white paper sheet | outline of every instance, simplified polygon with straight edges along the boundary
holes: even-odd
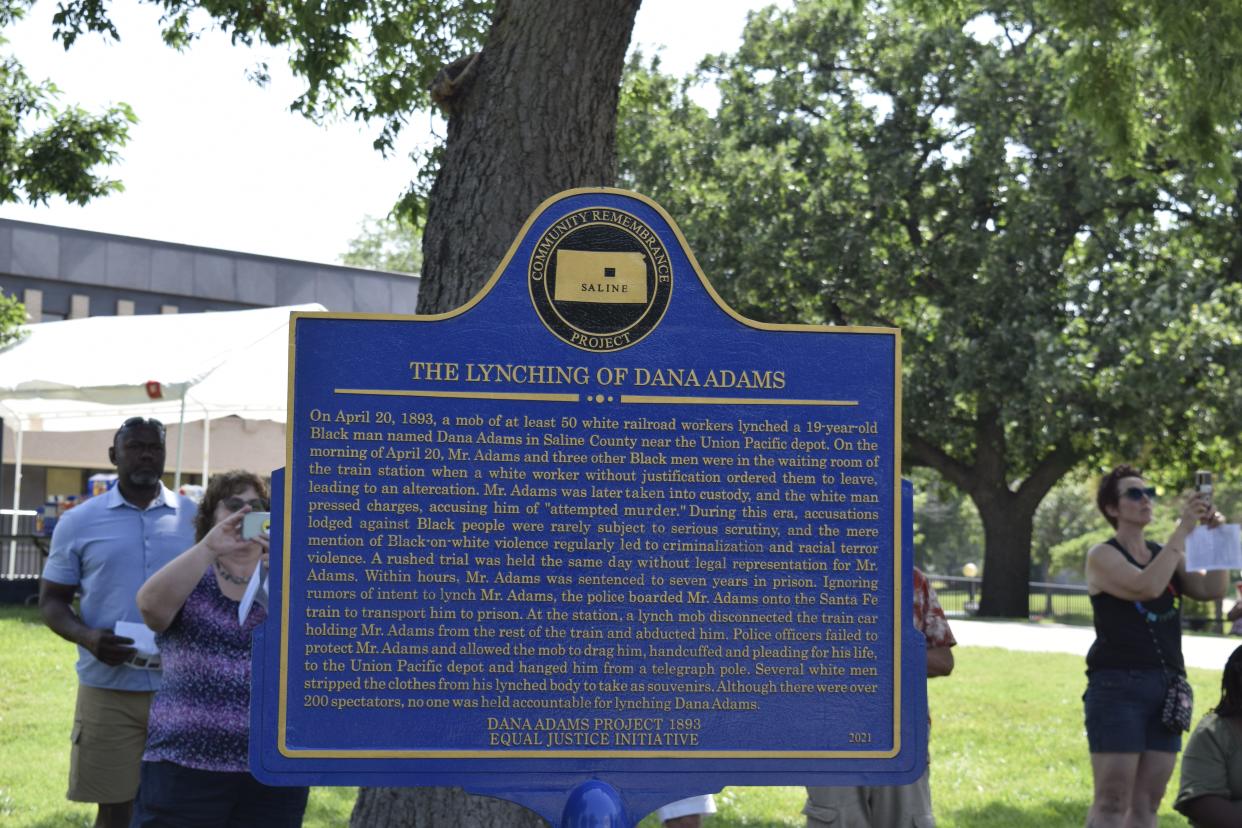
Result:
[[[254,603],[258,602],[261,606],[266,607],[267,603],[268,577],[268,567],[260,562],[254,570],[238,608],[238,622],[243,625]]]
[[[1200,526],[1190,533],[1186,542],[1186,568],[1191,571],[1212,570],[1242,569],[1242,527],[1238,524],[1228,524],[1212,529]]]
[[[144,624],[135,622],[119,621],[114,626],[114,635],[133,639],[133,646],[137,652],[126,662],[127,666],[139,669],[159,669],[161,664],[158,647],[155,641],[155,633]]]

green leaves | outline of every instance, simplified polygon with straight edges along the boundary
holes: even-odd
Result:
[[[692,247],[722,295],[743,313],[765,320],[903,327],[906,429],[943,453],[910,452],[914,462],[954,463],[969,485],[1011,491],[1042,468],[1064,468],[1065,458],[1098,459],[1135,455],[1163,463],[1199,462],[1238,432],[1241,311],[1235,292],[1242,281],[1242,226],[1236,199],[1200,185],[1200,166],[1184,159],[1185,134],[1170,124],[1184,104],[1157,59],[1196,26],[1172,32],[1173,20],[1139,2],[1115,4],[1115,19],[1086,19],[1058,1],[1000,7],[965,2],[920,19],[901,1],[872,5],[808,0],[785,12],[770,10],[753,16],[737,55],[711,58],[698,78],[680,82],[658,76],[658,66],[631,65],[622,110],[620,154],[627,184],[658,198],[682,223]],[[1126,115],[1111,133],[1081,115],[1089,84],[1107,84],[1142,63],[1100,106]],[[693,104],[684,91],[705,78],[714,79],[722,102],[714,119]],[[1107,24],[1110,41],[1083,40]],[[1118,102],[1142,97],[1139,115]]]
[[[291,109],[317,121],[336,115],[381,124],[375,148],[389,151],[411,112],[431,106],[427,90],[439,69],[454,60],[478,49],[491,22],[492,0],[320,0],[316,2],[251,2],[247,0],[146,0],[164,9],[162,39],[175,48],[187,48],[197,36],[198,21],[204,20],[230,34],[236,44],[262,43],[290,47],[290,68],[307,82],[305,91],[291,103]],[[101,0],[65,0],[55,17],[55,37],[69,47],[80,35],[96,31],[120,39]],[[265,70],[258,66],[255,77],[262,79]]]
[[[420,273],[422,265],[421,228],[396,215],[382,219],[366,218],[359,234],[349,243],[349,250],[340,258],[343,264],[360,267],[412,274]]]
[[[128,136],[129,126],[136,122],[135,114],[123,103],[96,116],[76,107],[59,108],[55,103],[59,91],[49,82],[36,83],[29,78],[16,60],[8,58],[0,62],[0,203],[23,201],[42,205],[58,194],[73,203],[83,204],[92,199],[121,189],[120,183],[103,177],[96,170],[113,162]]]
[[[25,332],[21,326],[27,322],[27,314],[24,305],[15,298],[0,292],[0,350],[21,339]]]

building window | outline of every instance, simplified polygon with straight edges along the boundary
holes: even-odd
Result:
[[[23,293],[23,303],[26,309],[29,321],[32,324],[44,321],[43,304],[43,291],[35,289],[25,289]]]
[[[89,296],[78,294],[73,294],[70,301],[69,318],[74,319],[85,318],[89,316],[90,304],[90,300]]]

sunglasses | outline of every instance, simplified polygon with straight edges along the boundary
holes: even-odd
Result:
[[[228,512],[235,512],[248,505],[255,511],[267,511],[267,502],[257,498],[249,500],[243,500],[241,497],[233,496],[221,501]]]
[[[1128,499],[1137,502],[1142,501],[1144,497],[1150,500],[1155,500],[1157,496],[1156,489],[1153,487],[1142,488],[1138,487],[1129,487],[1121,494]]]

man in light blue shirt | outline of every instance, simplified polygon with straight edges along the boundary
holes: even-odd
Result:
[[[55,633],[78,645],[78,695],[72,737],[69,800],[99,803],[96,826],[127,826],[136,791],[151,696],[160,686],[161,671],[140,665],[132,639],[114,634],[117,621],[143,622],[134,599],[139,587],[160,568],[194,544],[195,505],[162,485],[165,460],[165,430],[160,421],[134,417],[122,423],[107,454],[117,469],[118,485],[66,512],[56,526],[40,586],[39,606],[44,620]],[[82,596],[76,613],[72,605],[77,592]]]

